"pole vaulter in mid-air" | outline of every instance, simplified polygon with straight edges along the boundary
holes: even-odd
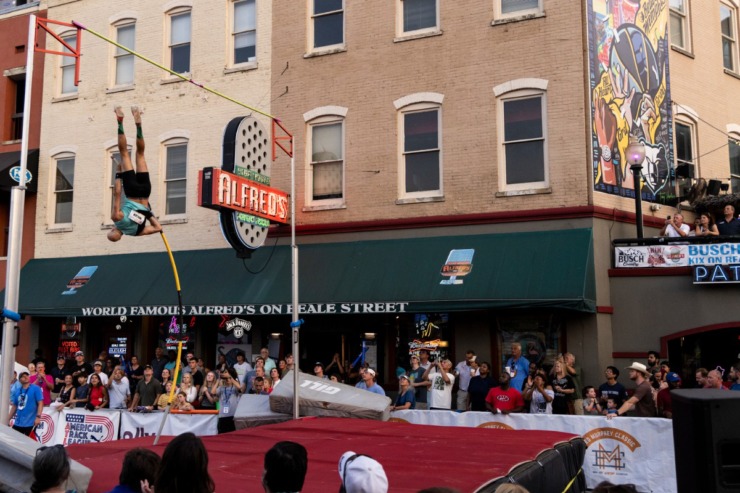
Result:
[[[137,106],[133,106],[131,110],[136,127],[136,169],[133,168],[125,134],[123,128],[124,113],[121,107],[116,105],[114,109],[118,123],[118,148],[121,158],[116,175],[111,218],[115,225],[109,232],[107,236],[110,241],[119,241],[123,235],[138,236],[154,234],[162,231],[162,227],[152,212],[149,202],[149,197],[151,193],[151,184],[147,165],[144,153],[145,145],[141,124],[141,111]],[[121,188],[126,196],[123,206],[121,204]]]

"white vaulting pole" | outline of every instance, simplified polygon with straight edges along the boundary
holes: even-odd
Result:
[[[4,308],[18,313],[19,286],[23,225],[29,133],[31,114],[31,99],[34,63],[36,15],[29,15],[28,37],[26,47],[27,55],[21,150],[20,172],[19,185],[12,188],[11,194],[8,249]],[[0,424],[5,425],[9,422],[10,388],[14,369],[15,355],[14,339],[15,335],[15,322],[6,317],[3,322],[2,355],[2,378],[0,382]]]

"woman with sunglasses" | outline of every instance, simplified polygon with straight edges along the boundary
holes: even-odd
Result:
[[[219,390],[218,396],[220,404],[219,412],[218,429],[218,434],[235,431],[234,416],[241,391],[241,389],[235,368],[230,368],[221,374],[221,380],[222,384]]]

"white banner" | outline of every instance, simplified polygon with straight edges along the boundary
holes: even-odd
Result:
[[[88,411],[83,408],[65,408],[62,413],[58,413],[58,417],[55,424],[54,442],[65,446],[73,444],[106,442],[118,439],[118,435],[120,420],[120,412],[116,410],[99,410],[92,412]]]
[[[706,266],[740,264],[740,243],[718,243],[716,244],[678,244],[639,246],[627,246],[615,247],[615,268],[656,267]]]
[[[171,413],[168,417],[161,435],[175,436],[189,431],[199,436],[217,435],[218,414],[175,414]],[[125,411],[121,413],[120,439],[138,438],[145,436],[155,436],[158,430],[164,415],[164,412],[146,413],[133,413]]]
[[[690,265],[688,251],[689,245],[682,245],[672,244],[668,245],[634,246],[615,247],[614,256],[615,268],[658,267],[680,267]]]
[[[58,421],[61,414],[55,407],[44,407],[42,413],[39,425],[36,427],[35,432],[37,441],[43,445],[51,445],[55,444],[55,433]]]
[[[604,417],[592,416],[531,415],[527,414],[495,415],[485,412],[422,411],[411,410],[391,412],[391,420],[430,425],[497,428],[515,430],[540,430],[565,432],[579,435],[586,441],[587,449],[583,465],[588,487],[592,488],[605,479],[615,484],[633,483],[640,492],[673,493],[677,491],[674,456],[672,420],[658,418],[632,418],[620,417],[609,421]]]

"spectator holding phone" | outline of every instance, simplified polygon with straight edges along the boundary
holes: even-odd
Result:
[[[665,224],[661,231],[661,236],[670,237],[687,237],[690,231],[690,227],[686,224],[684,224],[684,219],[681,213],[676,213],[673,217],[669,216],[666,218]]]

